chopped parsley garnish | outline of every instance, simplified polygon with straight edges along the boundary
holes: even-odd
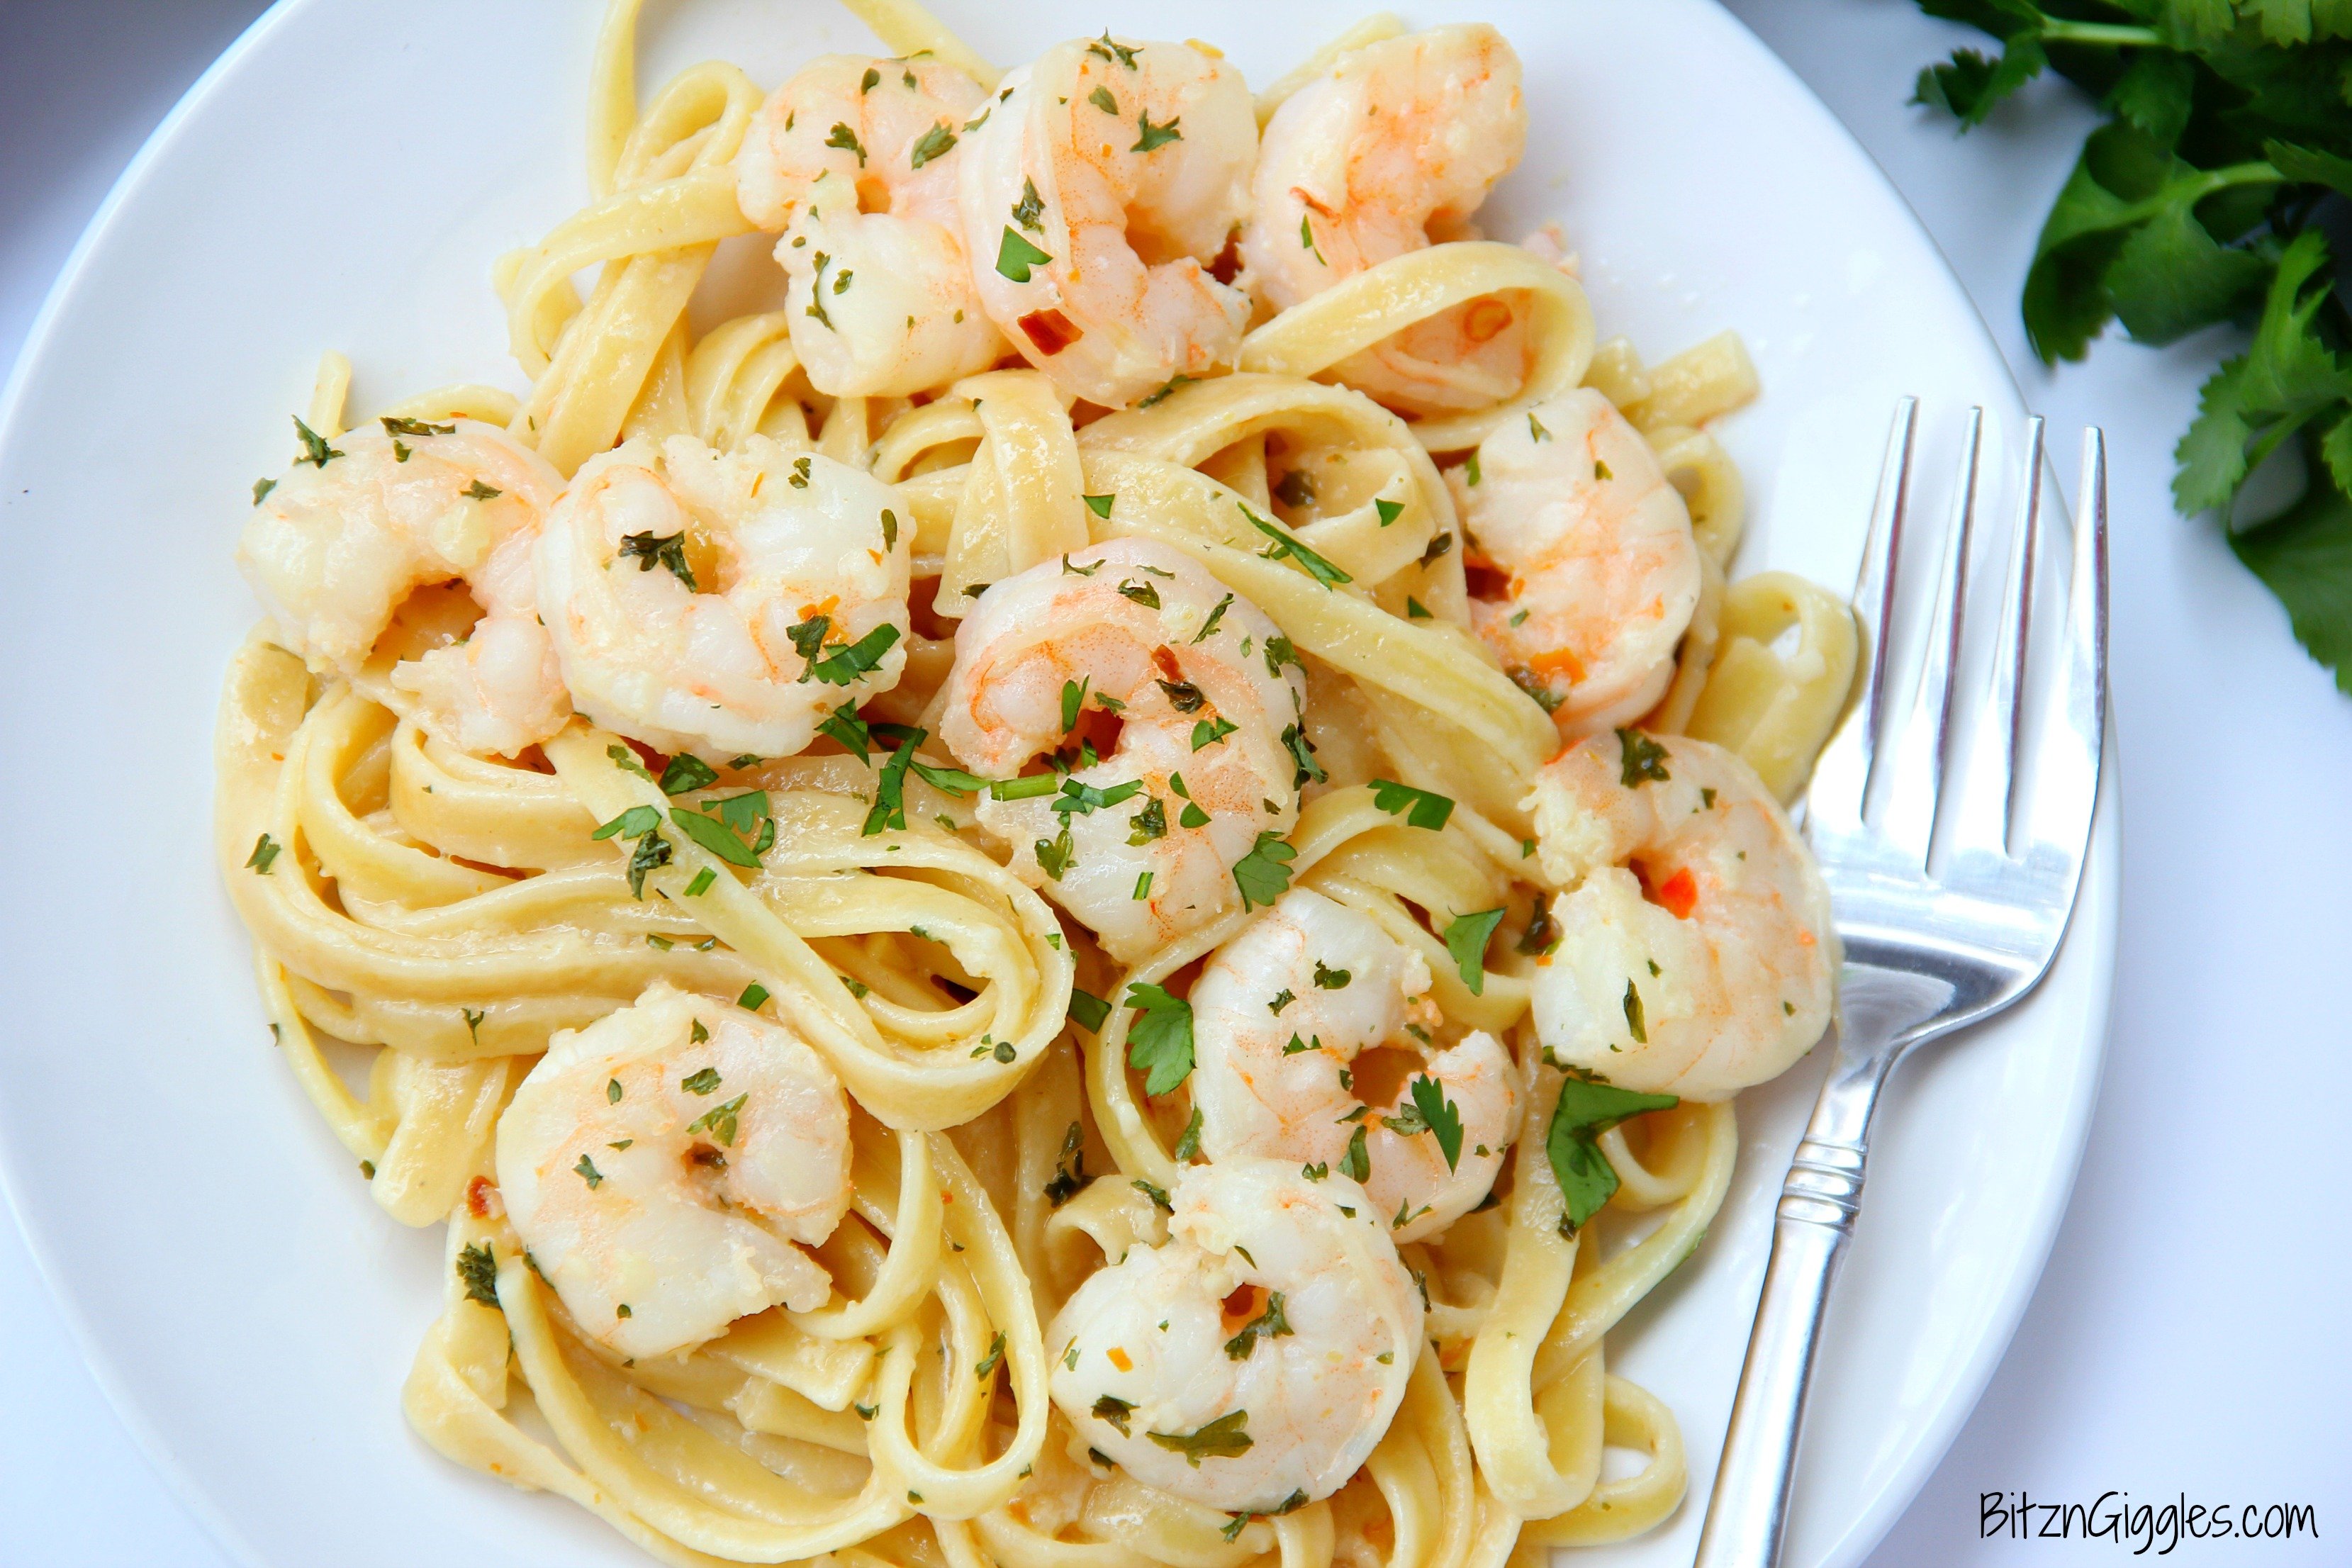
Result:
[[[1458,1106],[1445,1098],[1442,1083],[1425,1074],[1416,1077],[1410,1087],[1410,1098],[1397,1115],[1381,1117],[1382,1124],[1401,1135],[1411,1136],[1428,1131],[1435,1136],[1451,1173],[1458,1167],[1464,1134]]]
[[[1206,698],[1198,686],[1191,682],[1160,679],[1155,682],[1166,695],[1177,712],[1189,715],[1199,711],[1206,705]]]
[[[433,423],[400,416],[380,416],[379,423],[388,435],[423,437],[455,434],[455,423]]]
[[[1288,862],[1296,858],[1296,848],[1272,831],[1260,831],[1250,851],[1234,866],[1233,874],[1243,897],[1245,910],[1260,905],[1271,906],[1289,886],[1291,871]]]
[[[1114,60],[1130,70],[1137,69],[1136,59],[1138,49],[1115,43],[1107,30],[1100,39],[1088,43],[1087,52],[1107,60]]]
[[[1307,736],[1301,724],[1294,722],[1283,731],[1281,740],[1295,763],[1294,788],[1300,788],[1311,782],[1325,782],[1328,775],[1315,759],[1316,747]]]
[[[1451,531],[1435,534],[1418,560],[1417,564],[1423,568],[1430,566],[1451,551],[1454,542],[1454,535]]]
[[[877,68],[869,68],[863,75],[859,89],[861,97],[879,84],[881,75]]]
[[[1198,630],[1190,640],[1192,644],[1199,644],[1214,633],[1227,611],[1234,602],[1234,595],[1227,592],[1213,607]]]
[[[640,571],[650,571],[657,564],[667,568],[689,592],[698,592],[698,584],[686,555],[684,531],[666,536],[657,536],[649,531],[623,536],[614,560],[636,559]]]
[[[1097,517],[1106,520],[1110,517],[1116,494],[1102,495],[1086,495],[1081,498],[1088,509]],[[1098,569],[1099,563],[1096,568],[1088,569],[1084,574],[1091,574],[1093,570]]]
[[[762,985],[755,982],[747,986],[737,1001],[737,1005],[748,1011],[756,1011],[770,998],[771,993]]]
[[[690,753],[682,752],[671,759],[657,783],[665,795],[674,795],[707,787],[718,781],[717,771]]]
[[[1567,1208],[1562,1229],[1572,1235],[1606,1204],[1620,1185],[1620,1178],[1596,1141],[1600,1135],[1630,1117],[1678,1105],[1677,1096],[1639,1093],[1573,1076],[1564,1081],[1548,1129],[1546,1152]]]
[[[1496,909],[1459,916],[1449,923],[1443,936],[1446,950],[1454,960],[1463,982],[1474,995],[1482,995],[1486,975],[1483,956],[1490,937],[1503,917],[1504,910]]]
[[[253,504],[257,506],[278,486],[278,480],[266,478],[256,481],[252,492]]]
[[[1107,87],[1097,85],[1088,96],[1087,100],[1091,105],[1114,117],[1118,116],[1119,111],[1115,99]]]
[[[1066,735],[1076,729],[1090,679],[1090,677],[1074,680],[1066,680],[1061,690],[1060,699],[1061,730]]]
[[[1311,219],[1308,215],[1302,213],[1299,233],[1301,247],[1310,252],[1319,264],[1329,265],[1320,255],[1311,230]]]
[[[827,684],[848,686],[877,667],[887,651],[898,642],[901,634],[896,626],[884,622],[854,643],[835,648],[823,659],[812,662],[801,679],[811,677]]]
[[[266,832],[258,837],[249,858],[244,866],[264,875],[269,874],[272,865],[283,847]]]
[[[489,486],[478,478],[462,493],[466,498],[480,500],[496,499],[503,494],[502,490]]]
[[[1391,815],[1403,815],[1409,826],[1433,831],[1444,828],[1455,804],[1452,798],[1382,778],[1370,781],[1376,807]]]
[[[1277,525],[1259,516],[1245,503],[1237,503],[1244,517],[1256,530],[1276,542],[1261,555],[1273,561],[1288,557],[1327,588],[1354,581],[1351,575],[1307,546]]]
[[[1106,789],[1082,784],[1073,776],[1063,779],[1059,795],[1051,802],[1051,809],[1066,818],[1074,814],[1083,815],[1120,804],[1141,792],[1143,786],[1139,780],[1130,780]]]
[[[635,774],[649,783],[657,781],[634,751],[625,744],[615,743],[606,748],[606,753],[617,768]]]
[[[1042,1190],[1053,1207],[1059,1208],[1086,1185],[1083,1152],[1084,1132],[1081,1123],[1073,1121],[1068,1126],[1062,1144],[1055,1175],[1047,1182]]]
[[[1012,210],[1012,216],[1021,226],[1033,232],[1043,233],[1039,221],[1043,207],[1042,200],[1031,179],[1024,178],[1022,199]],[[1013,280],[1026,281],[1025,276]],[[1000,271],[1003,264],[1000,258]]]
[[[769,816],[765,791],[753,791],[719,802],[704,802],[704,811],[690,811],[679,806],[670,808],[671,820],[685,836],[705,850],[735,866],[756,870],[761,865],[760,856],[772,845],[775,832],[772,816]],[[751,824],[764,824],[758,839],[748,845],[737,834],[751,831]],[[721,813],[718,817],[706,814],[714,806]]]
[[[1527,416],[1532,443],[1551,439],[1551,433],[1539,421],[1531,410]]]
[[[1179,125],[1181,117],[1169,120],[1164,125],[1157,126],[1152,125],[1148,109],[1141,112],[1139,119],[1139,139],[1129,151],[1138,153],[1149,153],[1171,142],[1181,139]]]
[[[739,1115],[748,1098],[747,1092],[714,1107],[688,1125],[686,1130],[689,1134],[708,1131],[719,1143],[731,1148],[737,1135]]]
[[[1054,258],[1025,239],[1008,225],[1003,230],[995,267],[1000,275],[1015,283],[1028,283],[1031,279],[1033,268],[1051,263]]]
[[[993,1334],[987,1355],[975,1367],[975,1377],[983,1382],[989,1379],[1002,1363],[1006,1346],[1006,1334],[1000,1331]]]
[[[1271,493],[1274,499],[1291,508],[1303,508],[1314,502],[1316,494],[1311,477],[1304,468],[1293,468],[1285,473],[1280,480],[1272,487]]]
[[[913,730],[904,731],[894,751],[878,773],[875,800],[862,826],[861,836],[872,837],[888,829],[903,829],[908,826],[904,807],[904,780],[911,763],[915,746],[925,735],[925,731]],[[890,731],[897,732],[898,728],[891,725]]]
[[[853,700],[845,700],[817,725],[818,732],[829,737],[864,762],[869,762],[872,749],[870,730],[856,710]]]
[[[1286,636],[1277,633],[1266,638],[1263,647],[1263,656],[1270,677],[1280,679],[1282,668],[1286,665],[1298,667],[1303,672],[1305,666],[1293,643]]]
[[[1059,882],[1075,860],[1075,847],[1072,833],[1066,817],[1064,826],[1054,839],[1038,838],[1034,842],[1033,848],[1039,867],[1049,879]]]
[[[1404,502],[1376,499],[1373,503],[1379,521],[1379,526],[1385,528],[1396,521],[1404,509]]]
[[[1560,942],[1561,934],[1551,915],[1549,894],[1538,892],[1535,897],[1526,928],[1515,947],[1522,954],[1539,956],[1549,952]]]
[[[1620,729],[1615,731],[1622,747],[1621,783],[1626,788],[1634,788],[1645,782],[1666,782],[1671,777],[1664,764],[1667,755],[1666,749],[1649,736],[1635,729]]]
[[[1346,1149],[1339,1163],[1339,1173],[1360,1184],[1369,1180],[1370,1170],[1366,1128],[1360,1121],[1353,1131]],[[1360,1112],[1366,1109],[1359,1107]]]
[[[1110,1005],[1103,999],[1074,985],[1067,1008],[1070,1017],[1090,1032],[1099,1032],[1110,1011]]]
[[[1253,1352],[1259,1339],[1271,1339],[1292,1335],[1295,1331],[1287,1322],[1285,1308],[1285,1293],[1280,1291],[1269,1291],[1265,1306],[1258,1316],[1248,1322],[1223,1345],[1228,1360],[1239,1361],[1247,1359]]]
[[[1196,1105],[1172,1152],[1172,1158],[1179,1163],[1188,1162],[1199,1156],[1202,1117],[1202,1111]]]
[[[1167,1190],[1142,1178],[1133,1178],[1130,1182],[1131,1186],[1141,1193],[1159,1209],[1164,1212],[1172,1213],[1172,1202]]]
[[[715,1068],[707,1066],[680,1080],[680,1087],[699,1096],[708,1096],[720,1085],[721,1078]]]
[[[493,1246],[487,1241],[479,1244],[470,1244],[461,1248],[455,1264],[455,1271],[464,1288],[466,1299],[495,1309],[500,1305],[496,1291],[496,1264]]]
[[[1630,1033],[1636,1043],[1647,1044],[1647,1037],[1643,1005],[1634,981],[1629,979],[1622,1003],[1624,1015]]]
[[[1149,799],[1145,806],[1129,819],[1131,826],[1128,842],[1132,846],[1140,846],[1165,837],[1168,831],[1165,803],[1157,796]]]
[[[1268,1003],[1269,1013],[1278,1016],[1285,1007],[1296,1000],[1294,993],[1287,987],[1277,993]]]
[[[914,142],[910,150],[911,168],[919,169],[931,160],[943,156],[956,145],[957,138],[945,121],[937,123]]]
[[[461,1014],[467,1025],[470,1040],[478,1045],[478,1030],[480,1024],[487,1018],[487,1008],[478,1010],[461,1006]]]
[[[828,147],[854,152],[859,167],[864,168],[866,159],[866,152],[854,131],[845,122],[835,122],[823,144]]]
[[[1314,961],[1313,984],[1318,988],[1331,990],[1345,988],[1351,982],[1351,971],[1328,967],[1318,958]]]
[[[1165,1094],[1187,1079],[1194,1066],[1193,1014],[1189,1001],[1173,995],[1156,984],[1131,982],[1124,1005],[1138,1010],[1129,1032],[1129,1066],[1147,1074],[1145,1090],[1150,1097]]]
[[[1191,1434],[1176,1435],[1152,1431],[1146,1434],[1156,1446],[1183,1455],[1191,1468],[1198,1468],[1202,1458],[1234,1458],[1246,1452],[1254,1444],[1246,1432],[1247,1410],[1235,1410],[1209,1423]]]
[[[294,416],[294,422],[306,455],[296,459],[297,463],[307,462],[321,468],[332,458],[346,456],[343,452],[331,447],[327,439],[314,431],[298,416]]]
[[[1546,683],[1524,667],[1512,667],[1506,669],[1507,676],[1548,715],[1554,713],[1565,701],[1565,697],[1551,690]]]
[[[592,1190],[600,1186],[604,1177],[593,1164],[591,1157],[584,1152],[572,1170],[581,1175]]]
[[[1123,1437],[1131,1436],[1129,1420],[1135,1405],[1131,1403],[1109,1394],[1098,1396],[1090,1412],[1095,1417],[1113,1426]]]
[[[1138,402],[1135,407],[1147,408],[1154,406],[1172,395],[1182,385],[1197,379],[1179,373],[1159,388]]]
[[[1219,716],[1213,719],[1204,719],[1196,722],[1191,734],[1191,749],[1196,752],[1208,745],[1218,742],[1237,730],[1237,725],[1233,721]]]
[[[1430,612],[1415,598],[1408,596],[1406,608],[1408,620],[1434,618]]]
[[[1149,583],[1140,583],[1133,579],[1124,579],[1118,585],[1117,591],[1123,596],[1153,610],[1161,609],[1160,597],[1155,586]]]

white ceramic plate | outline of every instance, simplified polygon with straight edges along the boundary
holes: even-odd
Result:
[[[254,477],[280,468],[320,349],[351,354],[357,409],[453,379],[516,379],[487,275],[495,254],[534,239],[584,198],[582,127],[593,9],[572,0],[295,1],[269,14],[201,80],[131,168],[68,267],[0,410],[0,515],[15,545],[0,590],[1,710],[16,754],[3,781],[14,870],[0,1079],[0,1168],[34,1247],[111,1396],[182,1492],[231,1551],[254,1564],[642,1562],[590,1516],[440,1461],[404,1425],[397,1392],[438,1298],[441,1237],[386,1219],[270,1050],[247,956],[210,859],[211,730],[224,662],[257,611],[230,556]],[[1501,236],[1557,216],[1580,253],[1603,335],[1626,331],[1655,359],[1729,325],[1747,336],[1766,395],[1720,430],[1748,477],[1754,510],[1741,570],[1772,564],[1848,584],[1890,403],[1904,391],[1927,399],[1928,456],[1950,450],[1961,406],[1986,405],[1998,448],[2012,437],[2019,395],[1960,289],[1898,197],[1822,106],[1751,36],[1706,0],[1422,0],[1409,20],[1493,19],[1524,57],[1533,130],[1528,157],[1496,200]],[[1980,1392],[2030,1292],[2066,1198],[2095,1087],[2114,948],[2116,816],[2111,794],[2069,946],[2042,990],[1996,1026],[1906,1069],[1883,1108],[1869,1203],[1830,1325],[1794,1513],[1792,1563],[1854,1563],[1906,1503]],[[1592,1562],[1686,1563],[1697,1532],[1769,1241],[1770,1202],[1819,1073],[1810,1063],[1743,1100],[1742,1169],[1707,1246],[1614,1337],[1616,1363],[1676,1410],[1691,1453],[1692,1495],[1669,1528]],[[995,59],[1100,30],[1208,37],[1264,82],[1356,16],[1353,5],[946,0],[941,11]],[[822,0],[654,0],[641,83],[715,55],[772,85],[818,51],[871,47],[861,27]],[[766,264],[739,245],[738,284]]]

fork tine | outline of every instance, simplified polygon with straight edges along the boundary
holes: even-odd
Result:
[[[2025,677],[2032,630],[2044,455],[2044,421],[2029,417],[2017,514],[2011,536],[2007,584],[2002,604],[1984,725],[1970,753],[1970,767],[1956,804],[1955,847],[2007,855],[2013,813],[2021,722],[2020,695]]]
[[[1983,416],[1981,407],[1971,409],[1967,425],[1952,519],[1948,528],[1936,598],[1910,711],[1895,741],[1892,784],[1877,827],[1897,858],[1924,869],[1931,847],[1943,778],[1951,702],[1951,683],[1965,618],[1966,584],[1976,506]]]
[[[1860,644],[1857,678],[1848,712],[1818,760],[1806,801],[1808,830],[1817,835],[1856,835],[1862,831],[1862,816],[1883,727],[1887,626],[1908,504],[1918,400],[1907,396],[1898,400],[1891,424],[1872,514],[1852,602]]]
[[[2107,696],[2108,579],[2108,499],[2104,432],[2093,426],[2084,433],[2080,508],[2074,532],[2065,652],[2054,709],[2036,750],[2036,786],[2032,800],[2033,841],[2028,853],[2059,855],[2070,890],[2081,869],[2098,791]]]

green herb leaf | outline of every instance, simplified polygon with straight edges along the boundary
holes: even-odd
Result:
[[[1376,499],[1373,503],[1379,521],[1379,526],[1385,528],[1396,521],[1404,509],[1404,502]]]
[[[1147,1074],[1145,1091],[1149,1097],[1170,1093],[1189,1077],[1194,1066],[1193,1014],[1189,1001],[1173,995],[1156,984],[1131,982],[1124,1004],[1138,1012],[1129,1030],[1129,1066]]]
[[[764,986],[755,982],[747,986],[737,1001],[737,1005],[744,1010],[756,1012],[770,997],[771,994]]]
[[[1065,825],[1054,839],[1038,838],[1034,843],[1033,847],[1039,867],[1049,879],[1059,882],[1075,860],[1075,847],[1072,833],[1065,817]]]
[[[1258,1315],[1242,1327],[1223,1346],[1228,1360],[1239,1361],[1247,1359],[1253,1352],[1258,1340],[1291,1336],[1295,1331],[1286,1321],[1284,1291],[1269,1291],[1265,1305]]]
[[[1091,105],[1115,117],[1119,111],[1115,99],[1107,88],[1097,85],[1089,95],[1087,100]]]
[[[858,167],[863,168],[866,161],[866,152],[854,131],[845,122],[835,122],[823,144],[828,147],[850,151],[856,154]]]
[[[1156,1446],[1183,1455],[1191,1468],[1198,1468],[1203,1458],[1234,1458],[1247,1451],[1254,1444],[1245,1430],[1248,1412],[1237,1409],[1209,1423],[1191,1434],[1174,1435],[1152,1431],[1146,1434]]]
[[[584,1152],[572,1170],[583,1177],[591,1190],[600,1187],[604,1178],[593,1164],[591,1157]]]
[[[1465,985],[1475,995],[1482,995],[1485,982],[1484,955],[1489,939],[1503,917],[1504,910],[1500,908],[1458,916],[1449,923],[1443,936],[1448,952],[1454,959]]]
[[[1370,780],[1376,808],[1391,815],[1403,815],[1409,826],[1433,831],[1442,830],[1446,825],[1455,804],[1452,798],[1382,778]]]
[[[1055,1174],[1042,1189],[1051,1206],[1057,1208],[1066,1202],[1086,1185],[1083,1152],[1084,1133],[1082,1124],[1074,1121],[1068,1126],[1062,1144]]]
[[[322,468],[331,459],[345,456],[343,452],[331,447],[327,439],[311,429],[298,416],[293,420],[305,453],[296,463],[307,462]]]
[[[1296,858],[1296,848],[1273,831],[1260,831],[1251,849],[1234,868],[1234,878],[1242,894],[1245,910],[1255,906],[1271,906],[1288,888],[1291,876],[1289,862]]]
[[[1275,542],[1274,546],[1263,553],[1269,559],[1289,558],[1327,588],[1354,581],[1351,575],[1315,552],[1273,522],[1260,517],[1245,503],[1237,503],[1245,518],[1253,527]]]
[[[1103,1394],[1096,1400],[1091,1409],[1091,1415],[1111,1426],[1124,1437],[1131,1436],[1129,1421],[1135,1405],[1131,1403],[1109,1394]]]
[[[1339,1173],[1360,1183],[1368,1181],[1370,1173],[1370,1165],[1367,1142],[1367,1128],[1360,1121],[1354,1130],[1338,1167]]]
[[[657,784],[666,795],[674,795],[707,787],[717,782],[719,775],[716,770],[689,753],[679,753],[667,764]]]
[[[915,142],[910,148],[910,166],[918,171],[930,161],[943,156],[957,144],[957,138],[947,123],[943,121],[937,123]]]
[[[623,536],[615,554],[615,561],[636,559],[640,571],[650,571],[657,564],[667,568],[689,592],[698,592],[698,584],[685,554],[685,532],[658,537],[649,531]]]
[[[258,837],[245,867],[267,876],[283,847],[275,842],[266,831]]]
[[[1667,750],[1654,739],[1635,729],[1624,728],[1615,731],[1621,744],[1621,784],[1627,789],[1634,788],[1646,782],[1667,782],[1671,777],[1664,765]]]
[[[885,623],[875,627],[855,643],[835,648],[823,659],[813,663],[804,673],[828,684],[845,687],[876,668],[887,650],[898,641],[901,634],[898,626]]]
[[[1081,498],[1088,509],[1098,518],[1107,519],[1110,517],[1116,495],[1086,495]],[[1090,574],[1093,569],[1089,569],[1085,574]]]
[[[1680,1101],[1676,1096],[1639,1093],[1572,1076],[1564,1081],[1548,1129],[1546,1153],[1566,1205],[1566,1226],[1572,1234],[1603,1206],[1620,1185],[1620,1178],[1597,1143],[1599,1135],[1635,1114],[1675,1107]]]
[[[1003,230],[995,268],[1002,276],[1016,283],[1028,283],[1031,279],[1033,268],[1050,263],[1055,258],[1025,239],[1008,225]]]
[[[1423,1074],[1414,1079],[1410,1089],[1411,1102],[1437,1142],[1451,1172],[1457,1169],[1464,1138],[1464,1131],[1458,1107],[1444,1097],[1442,1083]]]
[[[1090,1032],[1098,1033],[1109,1014],[1110,1005],[1103,999],[1074,985],[1067,1008],[1070,1017]]]
[[[496,1291],[496,1265],[493,1247],[488,1241],[477,1244],[469,1244],[461,1248],[455,1264],[455,1271],[468,1300],[497,1310],[500,1305]]]
[[[723,823],[709,816],[678,807],[672,807],[669,815],[674,824],[699,847],[732,865],[755,869],[761,865],[759,855]],[[754,792],[764,804],[764,792]]]
[[[738,1117],[748,1098],[748,1092],[714,1107],[688,1125],[686,1130],[689,1134],[707,1131],[721,1145],[731,1148],[739,1131]]]
[[[1129,151],[1138,153],[1150,153],[1168,142],[1181,139],[1180,118],[1171,118],[1162,126],[1153,126],[1148,108],[1139,117],[1139,139]]]
[[[1193,1160],[1199,1155],[1202,1116],[1202,1110],[1196,1105],[1183,1131],[1172,1151],[1172,1158],[1180,1163]]]
[[[1310,782],[1326,782],[1329,776],[1316,759],[1316,747],[1305,734],[1303,725],[1294,722],[1283,731],[1281,739],[1294,763],[1294,789],[1302,788]]]
[[[1042,199],[1030,178],[1024,178],[1022,198],[1012,210],[1012,216],[1022,227],[1036,233],[1043,233],[1040,223],[1043,208]],[[1003,263],[1000,257],[999,267],[1003,270]],[[1025,276],[1013,280],[1026,281]],[[1051,258],[1040,257],[1040,261]]]

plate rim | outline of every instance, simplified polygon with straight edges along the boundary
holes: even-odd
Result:
[[[1877,1546],[1948,1452],[2002,1361],[2042,1278],[2075,1187],[2102,1088],[2114,1017],[2114,990],[2120,923],[2122,804],[2116,719],[2111,692],[2098,795],[2076,911],[2092,900],[2102,917],[2089,926],[2070,919],[2059,952],[2090,942],[2084,987],[2084,1033],[2058,1140],[2060,1158],[2015,1229],[2020,1237],[2002,1294],[1988,1305],[1972,1349],[1951,1363],[1942,1400],[1841,1536],[1823,1543],[1823,1568],[1853,1568]],[[152,1472],[223,1554],[249,1568],[268,1568],[256,1545],[185,1466],[135,1390],[120,1358],[108,1349],[63,1264],[68,1249],[30,1220],[12,1145],[0,1138],[0,1193],[39,1279],[99,1391]],[[35,374],[67,305],[121,215],[186,124],[222,90],[222,81],[297,14],[334,0],[275,0],[209,63],[144,139],[95,209],[43,296],[0,393],[0,454],[33,392]],[[1818,129],[1845,143],[1923,244],[2021,408],[2029,403],[1981,310],[1912,204],[1876,158],[1803,79],[1721,0],[1703,0],[1753,68],[1771,77],[1818,121]],[[1705,1510],[1694,1485],[1679,1509]],[[1956,1036],[1929,1047],[1937,1052],[1966,1048]],[[1699,1456],[1711,1481],[1716,1456]],[[1877,1124],[1880,1152],[1889,1126]]]

